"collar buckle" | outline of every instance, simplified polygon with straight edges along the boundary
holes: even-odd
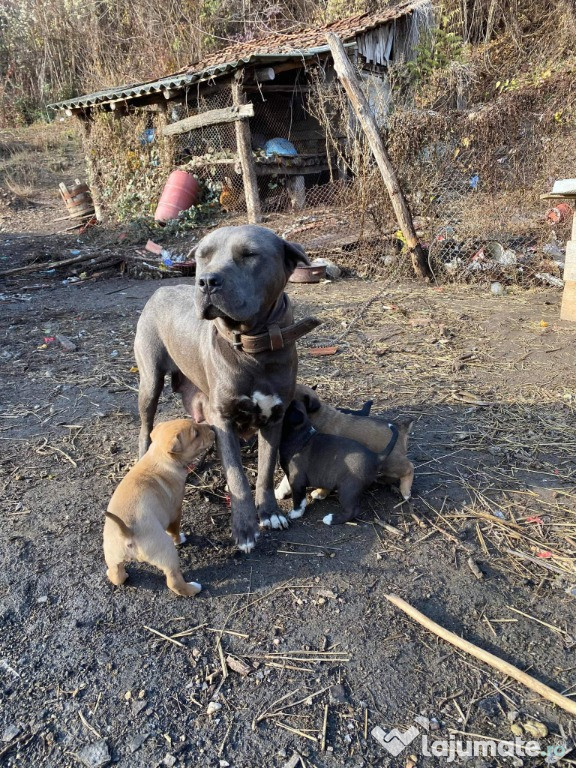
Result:
[[[242,350],[243,345],[242,342],[242,337],[241,339],[242,334],[239,332],[232,332],[232,335],[233,339],[232,344],[233,348],[237,349],[238,350]]]

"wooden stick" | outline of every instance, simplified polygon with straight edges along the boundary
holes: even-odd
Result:
[[[576,702],[561,694],[520,670],[516,667],[491,653],[482,649],[441,626],[427,617],[408,603],[396,595],[384,595],[389,601],[431,632],[460,649],[491,666],[498,671],[514,679],[576,717]]]
[[[188,648],[184,644],[164,634],[157,630],[146,625],[143,625],[144,628],[149,631],[161,638],[179,647]]]
[[[324,709],[323,722],[321,740],[321,751],[324,752],[326,751],[326,743],[327,723],[328,719],[329,705],[325,703]]]
[[[46,263],[35,262],[35,263],[2,271],[0,273],[0,277],[2,277],[14,274],[21,274],[62,267],[63,266],[67,266],[85,261],[94,260],[94,264],[98,263],[98,259],[103,260],[102,256],[98,257],[91,253],[85,253],[72,258]]]
[[[429,277],[430,273],[425,253],[417,237],[409,208],[400,186],[397,175],[381,138],[377,125],[371,112],[369,104],[360,87],[355,72],[339,37],[332,32],[328,32],[326,37],[333,56],[335,71],[345,90],[353,110],[366,136],[377,163],[389,195],[400,228],[406,240],[407,246],[411,254],[412,264],[416,275],[421,278]]]

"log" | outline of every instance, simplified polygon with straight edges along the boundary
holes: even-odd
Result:
[[[371,113],[369,105],[360,87],[356,74],[339,36],[329,31],[326,36],[333,56],[335,71],[345,90],[353,110],[366,136],[377,163],[390,198],[400,229],[403,234],[410,253],[415,274],[420,278],[430,278],[430,272],[425,252],[416,235],[411,213],[403,193],[396,173],[382,140],[376,123]]]
[[[254,108],[252,103],[248,103],[221,109],[216,109],[191,116],[165,126],[162,132],[164,136],[170,136],[182,134],[199,128],[226,123],[234,122],[254,116]]]
[[[258,189],[256,169],[251,146],[251,135],[248,120],[237,120],[235,124],[237,150],[241,166],[248,217],[249,223],[255,224],[260,223],[262,219],[261,208]],[[242,87],[242,73],[238,73],[232,83],[233,105],[239,108],[246,104],[246,97]]]
[[[107,257],[100,256],[100,257],[95,256],[91,253],[86,253],[67,259],[45,263],[37,262],[23,266],[9,269],[0,272],[0,277],[10,276],[11,275],[31,273],[39,271],[43,271],[71,265],[93,260],[95,264]]]
[[[398,596],[389,594],[385,596],[390,602],[427,629],[449,643],[471,655],[502,673],[516,680],[534,692],[568,712],[576,717],[576,702],[537,680],[506,661],[460,637],[430,619]]]

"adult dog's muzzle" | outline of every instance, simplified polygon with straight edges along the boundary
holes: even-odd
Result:
[[[222,276],[217,273],[206,273],[198,278],[198,285],[202,293],[209,294],[216,292],[222,288],[224,281]]]

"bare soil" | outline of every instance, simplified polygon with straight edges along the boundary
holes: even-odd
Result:
[[[356,407],[373,398],[375,415],[415,417],[410,454],[417,467],[412,501],[404,504],[396,490],[378,483],[366,493],[362,519],[341,527],[325,527],[321,518],[335,509],[337,498],[314,503],[288,531],[262,533],[256,552],[241,557],[232,545],[224,482],[215,454],[189,477],[183,528],[191,537],[180,553],[185,575],[205,585],[197,599],[181,599],[167,590],[160,573],[145,565],[131,565],[128,585],[116,589],[106,581],[101,548],[102,517],[113,489],[136,458],[137,406],[132,342],[138,314],[159,283],[122,278],[62,285],[62,272],[8,279],[0,284],[2,393],[0,463],[3,503],[0,531],[0,764],[8,766],[219,766],[223,768],[446,765],[448,758],[422,755],[422,736],[513,740],[513,727],[528,741],[540,721],[540,747],[571,746],[575,720],[517,684],[440,641],[397,611],[384,596],[396,592],[431,618],[570,696],[576,692],[576,420],[576,327],[559,321],[560,292],[513,289],[496,298],[484,287],[440,287],[351,279],[315,286],[289,286],[298,314],[318,314],[325,324],[300,342],[300,378],[333,404]],[[104,247],[99,239],[61,232],[56,171],[34,204],[9,200],[0,223],[0,268],[70,256],[69,250]],[[417,727],[420,735],[394,757],[371,734],[376,725],[384,729]],[[471,766],[544,765],[544,758],[477,756],[467,761]],[[180,403],[166,388],[159,417],[180,416]],[[311,347],[337,346],[335,356],[314,357]],[[246,447],[244,464],[253,479],[256,454]],[[66,352],[56,336],[67,336],[77,348]],[[559,764],[574,764],[573,753]]]

